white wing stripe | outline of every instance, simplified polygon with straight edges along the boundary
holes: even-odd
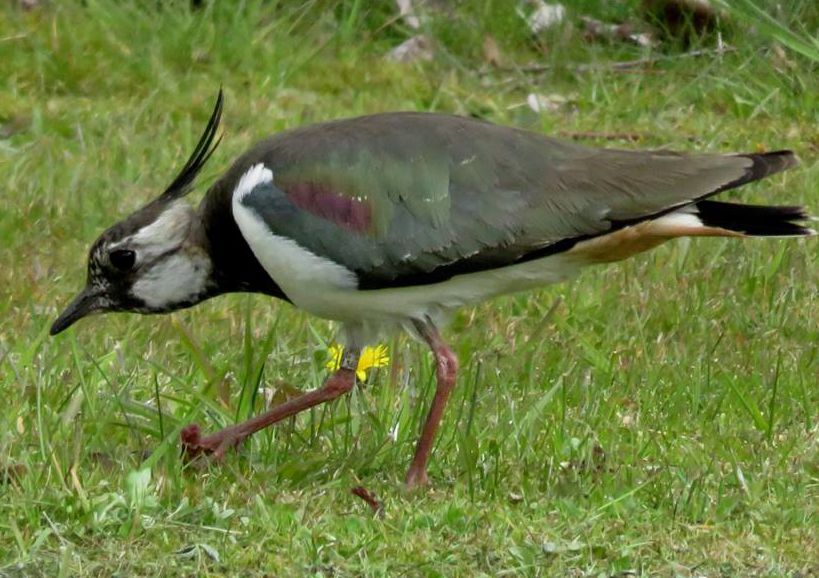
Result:
[[[250,168],[241,178],[233,193],[232,204],[233,216],[241,232],[256,257],[270,276],[293,302],[300,306],[314,300],[323,290],[329,289],[356,290],[358,283],[357,278],[352,271],[328,259],[318,256],[291,239],[275,234],[253,208],[247,206],[242,202],[256,187],[273,182],[273,172],[260,163]]]

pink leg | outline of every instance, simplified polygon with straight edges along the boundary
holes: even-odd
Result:
[[[429,345],[435,357],[437,384],[435,396],[416,447],[415,454],[406,477],[406,483],[409,488],[428,484],[427,469],[427,464],[441,419],[452,390],[455,384],[458,365],[457,357],[440,336],[436,328],[430,323],[422,324],[417,322],[416,327]]]
[[[223,429],[202,438],[198,424],[187,425],[181,432],[181,440],[184,452],[190,459],[202,454],[209,454],[218,460],[224,456],[226,450],[237,445],[248,436],[277,422],[312,407],[332,400],[350,391],[355,384],[355,369],[360,353],[356,350],[345,351],[341,368],[328,378],[322,387],[281,404],[266,412],[241,423]]]

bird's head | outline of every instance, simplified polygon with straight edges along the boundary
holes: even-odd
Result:
[[[159,197],[104,232],[93,244],[89,253],[86,285],[52,325],[50,334],[55,335],[82,318],[92,314],[110,311],[131,311],[143,313],[162,313],[191,306],[209,295],[212,265],[207,252],[201,222],[197,213],[182,197],[189,192],[195,178],[218,144],[218,140],[214,141],[221,114],[223,99],[221,90],[206,129],[193,153],[180,173]]]

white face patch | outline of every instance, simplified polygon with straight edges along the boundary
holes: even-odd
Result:
[[[162,260],[141,275],[131,288],[131,294],[142,301],[149,307],[153,309],[166,309],[178,304],[194,301],[205,292],[211,267],[211,263],[204,256],[195,256],[182,253],[172,255]]]
[[[168,206],[159,216],[156,220],[142,228],[132,235],[108,247],[109,251],[121,246],[136,249],[140,262],[147,261],[174,249],[182,244],[188,234],[194,213],[193,208],[184,201],[180,200]]]

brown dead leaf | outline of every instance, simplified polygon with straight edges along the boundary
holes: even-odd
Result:
[[[501,52],[493,36],[487,35],[484,39],[482,47],[483,55],[483,59],[485,63],[491,66],[496,67],[503,65],[503,60]]]
[[[386,54],[386,58],[393,61],[406,63],[418,61],[429,61],[433,59],[434,53],[433,43],[426,35],[417,35],[410,38],[392,49]]]
[[[276,406],[303,395],[303,391],[284,380],[279,380],[271,387],[266,387],[262,388],[262,393],[267,407],[272,407]]]
[[[31,118],[24,115],[14,115],[0,125],[0,139],[7,139],[28,129],[31,122]]]
[[[216,395],[218,400],[222,405],[223,407],[228,408],[230,405],[231,377],[230,373],[218,380],[216,384]]]
[[[629,42],[645,47],[650,47],[656,44],[651,32],[640,30],[638,26],[628,22],[618,24],[608,23],[589,17],[581,17],[584,28],[584,37],[588,40],[622,41]]]
[[[0,485],[10,484],[14,483],[15,484],[19,483],[28,472],[28,468],[23,464],[19,464],[0,465]]]
[[[542,0],[536,0],[533,2],[535,9],[527,19],[527,23],[532,33],[538,35],[547,30],[554,28],[564,22],[566,18],[566,10],[565,6],[559,3],[547,3]]]
[[[775,42],[772,46],[771,62],[780,72],[784,70],[791,70],[797,67],[795,62],[789,59],[785,51],[781,45]]]
[[[399,10],[399,16],[408,27],[414,30],[418,30],[421,26],[422,20],[417,9],[412,0],[395,0]]]

